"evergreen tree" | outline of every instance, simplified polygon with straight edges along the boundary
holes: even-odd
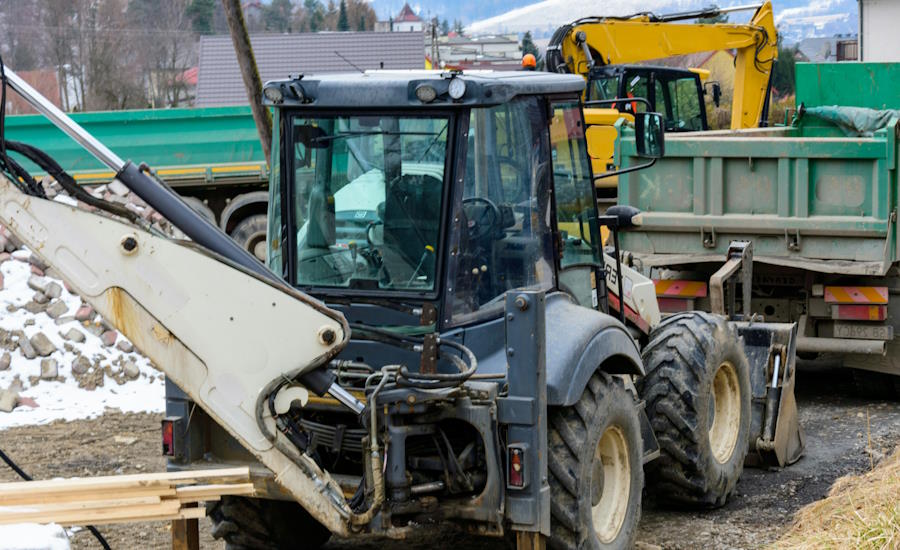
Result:
[[[345,0],[341,0],[339,7],[337,26],[337,31],[349,31],[350,29],[347,14],[347,9]]]
[[[772,78],[772,87],[776,94],[781,97],[789,96],[795,92],[795,69],[796,57],[798,50],[796,46],[790,47],[778,44],[778,59],[774,66]]]
[[[440,31],[441,35],[445,36],[449,34],[450,30],[450,27],[448,22],[447,19],[443,19],[440,24]]]
[[[291,32],[291,18],[293,10],[293,6],[290,0],[272,0],[271,4],[263,8],[263,20],[265,29],[269,31],[286,32]]]
[[[366,16],[362,15],[359,18],[359,22],[357,28],[358,31],[366,31],[366,22],[365,17]]]
[[[304,4],[303,8],[305,13],[307,30],[310,32],[318,32],[324,29],[325,15],[325,10],[322,4],[317,0],[304,0]]]
[[[520,49],[522,52],[523,56],[530,53],[535,56],[535,59],[540,59],[540,52],[538,48],[534,42],[530,31],[526,31],[522,39]]]
[[[464,26],[461,20],[455,19],[453,25],[453,32],[454,32],[459,35],[463,35],[464,33]]]
[[[185,13],[191,19],[193,31],[199,34],[214,34],[214,19],[216,4],[215,0],[192,0],[188,6]]]

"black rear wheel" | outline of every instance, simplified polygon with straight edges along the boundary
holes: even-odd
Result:
[[[329,540],[331,533],[298,504],[293,502],[230,496],[223,496],[221,500],[207,505],[207,514],[213,522],[212,534],[215,538],[225,540],[227,550],[311,550],[321,547]]]
[[[591,378],[580,399],[574,406],[554,410],[550,415],[548,460],[551,495],[551,535],[548,541],[550,547],[558,549],[588,549],[605,550],[630,548],[633,544],[640,515],[643,484],[642,443],[638,413],[633,399],[620,380],[599,372]]]

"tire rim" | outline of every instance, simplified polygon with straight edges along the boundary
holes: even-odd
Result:
[[[628,459],[628,445],[622,430],[616,426],[610,426],[604,432],[595,450],[592,495],[600,494],[598,501],[593,503],[591,512],[594,531],[602,543],[611,543],[619,534],[627,514],[630,494],[631,466]]]
[[[741,419],[741,409],[740,388],[736,369],[732,363],[726,361],[719,366],[715,374],[711,390],[710,412],[712,417],[709,432],[710,443],[713,456],[717,462],[723,464],[728,462],[734,453],[740,429]]]

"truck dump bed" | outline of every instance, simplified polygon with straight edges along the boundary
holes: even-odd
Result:
[[[827,273],[883,275],[898,257],[897,221],[898,149],[898,119],[892,118],[886,128],[876,131],[872,137],[848,137],[835,125],[807,116],[791,127],[666,135],[665,156],[651,168],[619,176],[619,203],[635,206],[644,212],[643,226],[623,234],[623,248],[642,260],[646,267],[722,260],[731,240],[752,240],[755,261]],[[634,134],[625,129],[616,146],[616,163],[624,167],[644,162],[635,157]]]

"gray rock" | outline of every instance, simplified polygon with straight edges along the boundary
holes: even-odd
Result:
[[[68,312],[68,307],[64,302],[60,300],[56,300],[49,305],[46,310],[47,315],[54,319],[58,318],[64,315]]]
[[[27,262],[36,267],[43,272],[50,266],[36,255],[33,252],[28,258]]]
[[[18,392],[11,390],[0,390],[0,411],[5,412],[10,412],[16,408],[18,397]]]
[[[53,353],[57,349],[50,339],[40,331],[30,338],[30,343],[37,355],[42,357],[46,357]]]
[[[56,360],[51,358],[46,358],[41,360],[41,371],[40,378],[44,380],[52,380],[57,378],[59,374],[58,371],[58,364]]]
[[[90,360],[80,354],[75,360],[72,365],[71,369],[74,374],[85,374],[90,368],[92,364],[91,364]]]
[[[33,290],[43,293],[48,285],[49,281],[43,277],[32,275],[27,281],[27,286]]]
[[[76,321],[75,317],[70,315],[66,315],[55,319],[55,324],[57,325],[61,325]]]
[[[33,318],[29,318],[24,320],[24,326],[31,326],[35,325],[35,321]]]
[[[105,332],[105,330],[103,326],[99,324],[95,323],[91,323],[85,327],[85,330],[95,336],[99,336]]]
[[[50,298],[41,291],[36,291],[31,300],[39,304],[46,304],[50,302]]]
[[[33,359],[37,357],[37,353],[36,351],[28,339],[23,335],[19,338],[18,343],[19,347],[23,355],[28,359]]]
[[[130,361],[126,361],[123,367],[123,372],[126,377],[130,380],[137,379],[140,375],[140,371],[136,364]]]
[[[85,336],[82,332],[75,328],[70,328],[62,337],[72,342],[81,343],[85,341]]]
[[[126,340],[121,340],[116,343],[116,348],[125,353],[131,353],[134,349],[132,344]]]
[[[45,290],[42,292],[46,295],[51,299],[57,299],[61,296],[62,290],[62,286],[55,282],[52,281],[47,284]]]
[[[10,366],[11,362],[11,354],[8,352],[4,352],[0,358],[0,371],[8,370]]]
[[[30,313],[35,314],[45,311],[47,308],[47,304],[39,304],[33,300],[26,303],[22,308]]]
[[[111,182],[106,186],[108,190],[116,195],[123,197],[127,196],[130,192],[129,188],[123,183],[116,179]]]

